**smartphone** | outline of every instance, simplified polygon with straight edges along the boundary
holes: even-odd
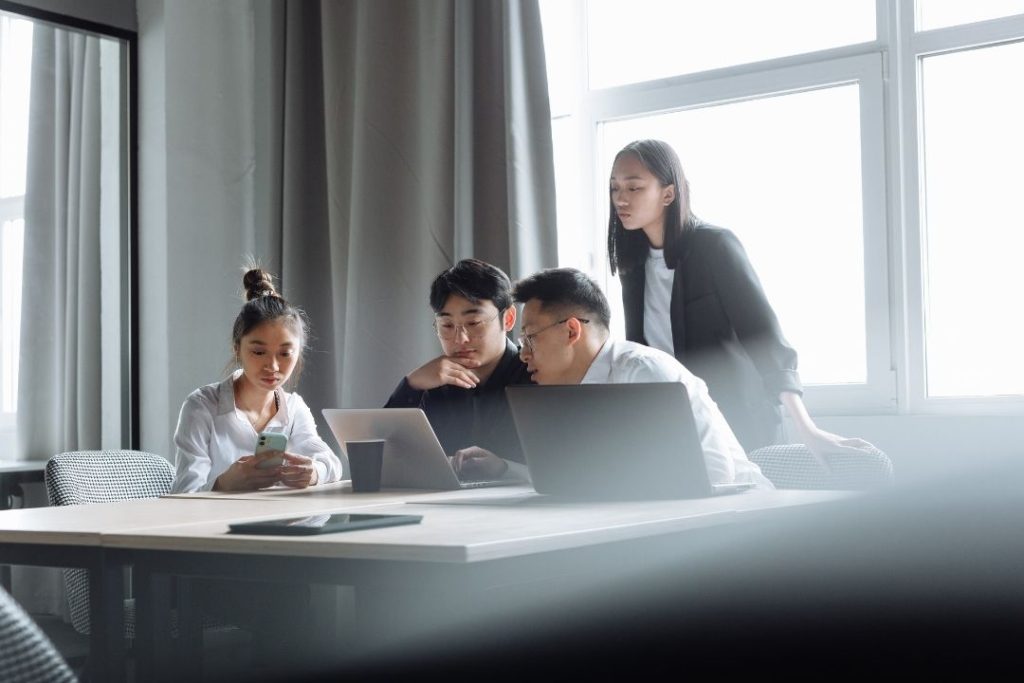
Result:
[[[304,517],[296,517],[262,521],[229,524],[229,533],[295,535],[309,535],[339,532],[370,528],[419,523],[423,517],[418,515],[357,514],[320,514]]]
[[[287,436],[279,432],[261,432],[258,437],[257,446],[254,453],[259,454],[268,451],[276,451],[283,454],[287,446]],[[262,461],[256,465],[256,469],[266,469],[281,466],[284,461],[283,455],[278,455]]]

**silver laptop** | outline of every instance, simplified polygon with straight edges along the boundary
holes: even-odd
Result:
[[[513,478],[490,481],[461,480],[454,471],[424,412],[418,408],[376,409],[323,409],[322,413],[346,457],[345,441],[373,439],[385,439],[381,484],[382,488],[407,488],[441,490],[450,490],[522,483]]]
[[[570,498],[605,499],[695,498],[746,490],[754,484],[710,485],[702,449],[685,387],[678,382],[634,384],[514,385],[505,388],[534,488],[540,493]]]

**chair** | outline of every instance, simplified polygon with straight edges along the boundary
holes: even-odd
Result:
[[[77,679],[49,639],[6,591],[0,588],[0,680],[9,683],[56,683],[73,682]]]
[[[73,451],[55,455],[46,464],[44,477],[49,503],[54,506],[88,504],[157,497],[169,492],[174,476],[173,468],[165,458],[147,452],[127,450],[109,450],[105,451]],[[89,588],[88,571],[83,569],[65,569],[64,576],[73,626],[78,633],[89,634]],[[125,607],[125,638],[135,638],[134,600],[127,600]]]
[[[891,485],[894,479],[892,462],[886,454],[875,447],[856,454],[837,453],[825,456],[831,470],[826,472],[804,444],[787,444],[763,447],[750,453],[748,458],[760,467],[765,476],[778,488],[803,489],[870,489]]]

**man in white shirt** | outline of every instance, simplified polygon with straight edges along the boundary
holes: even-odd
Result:
[[[521,356],[536,384],[679,382],[685,386],[694,416],[711,484],[752,483],[771,489],[773,485],[747,457],[718,407],[709,395],[705,382],[691,373],[673,357],[659,350],[624,340],[611,340],[609,332],[610,312],[607,300],[597,284],[585,274],[570,267],[542,271],[517,283],[514,290],[514,301],[522,304],[520,348]],[[623,406],[623,420],[628,420],[628,406]]]

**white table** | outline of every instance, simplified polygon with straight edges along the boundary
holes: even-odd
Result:
[[[596,581],[609,572],[627,572],[639,561],[670,561],[685,549],[687,539],[720,526],[761,518],[774,512],[846,498],[851,494],[822,491],[757,491],[706,499],[595,503],[540,502],[495,506],[494,499],[528,496],[527,486],[445,492],[393,491],[353,495],[343,483],[306,491],[268,491],[244,494],[205,494],[93,505],[0,512],[0,560],[22,564],[83,567],[91,569],[93,652],[103,653],[97,679],[116,679],[123,675],[123,567],[133,566],[137,624],[136,655],[139,681],[163,672],[155,666],[169,603],[171,577],[197,577],[294,580],[355,586],[358,612],[368,646],[385,636],[396,638],[413,635],[427,624],[443,623],[452,604],[465,604],[461,597],[501,586],[526,586],[561,575]],[[376,513],[423,515],[422,524],[307,537],[252,536],[227,534],[228,522],[368,509]],[[198,633],[194,611],[187,606],[178,615],[185,635]]]

